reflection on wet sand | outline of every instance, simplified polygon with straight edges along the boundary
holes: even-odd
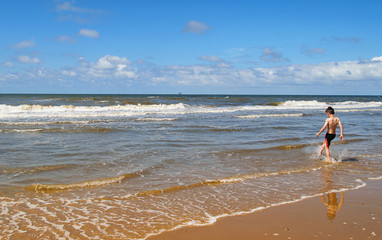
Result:
[[[327,208],[327,216],[329,220],[334,220],[338,211],[339,211],[341,207],[344,202],[344,193],[342,192],[340,193],[341,195],[340,201],[338,203],[337,192],[331,192],[329,191],[333,190],[332,184],[333,180],[331,178],[332,176],[330,167],[327,167],[325,172],[324,177],[326,183],[325,192],[330,192],[326,194],[326,199],[324,193],[321,197],[321,200]]]
[[[327,208],[327,215],[330,220],[334,220],[336,216],[337,211],[340,210],[341,207],[344,201],[344,194],[345,193],[341,192],[341,198],[339,203],[338,204],[337,193],[334,192],[332,193],[327,194],[327,202],[324,194],[321,198],[321,200]]]

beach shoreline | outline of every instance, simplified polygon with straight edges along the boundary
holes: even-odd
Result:
[[[382,155],[380,129],[382,102],[379,96],[263,96],[149,95],[75,95],[1,95],[0,132],[5,140],[0,146],[1,169],[0,174],[0,199],[2,203],[0,218],[0,231],[4,239],[146,239],[151,236],[188,226],[215,225],[236,219],[235,215],[260,216],[259,220],[244,220],[228,224],[222,238],[237,239],[248,231],[266,218],[263,214],[285,208],[279,205],[293,206],[304,199],[318,197],[312,208],[319,206],[320,221],[325,223],[327,210],[321,199],[321,193],[332,193],[326,201],[339,203],[342,195],[338,192],[364,187],[366,179],[379,179],[382,174]],[[324,137],[318,139],[315,134],[325,120],[324,110],[329,104],[334,108],[346,129],[344,143],[338,138],[332,143],[331,156],[336,160],[330,163],[324,162],[325,158],[316,156]],[[258,234],[258,239],[263,239],[265,233],[272,237],[281,236],[283,231],[274,228],[272,214],[268,229]],[[345,201],[334,222],[344,214],[344,207],[348,205],[350,193],[345,192]],[[283,220],[287,234],[295,231],[296,227],[288,225],[292,220]],[[189,235],[194,239],[202,238]]]
[[[293,239],[297,240],[310,239],[380,239],[382,235],[382,180],[369,180],[364,188],[342,192],[325,194],[322,196],[305,199],[296,203],[286,204],[257,211],[253,213],[222,218],[212,225],[204,226],[192,226],[162,233],[158,235],[147,238],[149,240],[171,240],[180,239],[184,240],[193,239],[217,239],[224,240],[233,239],[238,240],[261,239]]]

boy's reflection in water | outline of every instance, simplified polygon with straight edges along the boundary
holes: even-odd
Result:
[[[334,192],[326,195],[327,197],[327,203],[324,194],[321,198],[321,201],[324,203],[328,210],[327,215],[330,220],[334,220],[336,216],[337,211],[340,209],[344,201],[344,194],[345,193],[341,192],[341,198],[339,204],[338,201],[336,193]]]
[[[341,195],[340,201],[338,203],[337,193],[335,192],[331,192],[332,193],[322,195],[321,200],[327,208],[327,216],[330,220],[334,220],[336,216],[337,211],[339,211],[341,207],[344,202],[344,193],[342,192],[340,193]],[[324,173],[324,178],[326,183],[325,192],[329,192],[333,189],[332,182],[333,182],[332,178],[333,178],[331,171],[331,167],[329,165],[327,168],[326,166],[326,170]],[[326,199],[325,196],[325,195],[326,195]]]

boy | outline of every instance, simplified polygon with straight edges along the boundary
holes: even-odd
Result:
[[[320,156],[325,148],[326,155],[327,157],[327,161],[330,162],[330,154],[329,150],[330,142],[335,138],[337,125],[341,126],[340,127],[341,133],[340,138],[343,142],[343,127],[341,122],[339,118],[334,116],[334,110],[332,107],[328,107],[325,111],[328,117],[325,122],[324,126],[321,129],[316,135],[318,137],[327,127],[327,132],[325,136],[325,139],[323,143],[322,147],[319,153]]]

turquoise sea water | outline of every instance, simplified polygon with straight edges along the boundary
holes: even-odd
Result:
[[[0,95],[0,198],[1,204],[0,231],[5,239],[21,239],[25,236],[46,239],[143,239],[151,235],[183,226],[209,224],[221,217],[244,213],[331,192],[357,188],[365,185],[365,180],[382,178],[382,121],[382,96],[250,96],[216,95]],[[325,134],[317,138],[315,134],[320,130],[326,118],[325,109],[332,105],[343,124],[345,141],[341,142],[338,137],[331,144],[332,163],[324,162],[325,158],[316,156]]]

